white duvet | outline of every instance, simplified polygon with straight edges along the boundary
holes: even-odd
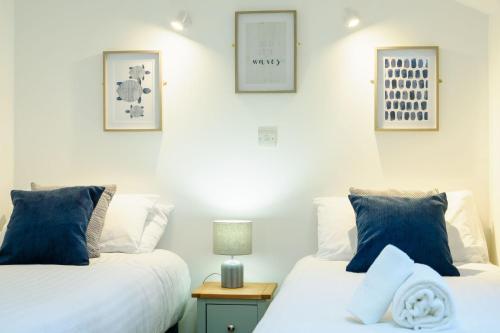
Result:
[[[349,314],[346,310],[355,289],[362,281],[364,274],[349,273],[344,270],[348,262],[334,261],[324,261],[311,256],[300,260],[295,266],[284,282],[279,292],[254,332],[259,333],[276,333],[280,332],[293,333],[316,332],[365,333],[399,333],[410,332],[413,330],[397,327],[387,312],[381,323],[370,325],[363,325]],[[458,327],[441,332],[466,333],[495,333],[500,332],[500,268],[490,264],[466,264],[458,266],[462,276],[445,278],[455,299]]]
[[[0,332],[17,333],[74,333],[78,332],[163,333],[180,319],[189,296],[190,286],[190,277],[186,263],[174,253],[164,250],[156,250],[151,253],[141,254],[103,253],[100,258],[92,259],[89,266],[26,265],[0,266]]]

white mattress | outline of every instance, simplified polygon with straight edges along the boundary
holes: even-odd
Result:
[[[284,332],[288,333],[319,332],[365,333],[396,333],[409,332],[410,330],[397,327],[391,320],[389,310],[381,323],[374,325],[363,325],[357,321],[345,310],[350,300],[354,290],[363,278],[365,274],[355,274],[344,271],[348,262],[330,261],[323,261],[311,256],[303,259],[298,262],[286,279],[277,295],[254,332],[259,333],[269,333]],[[457,307],[458,327],[444,332],[466,332],[475,333],[500,332],[500,267],[489,264],[467,264],[458,266],[462,277],[446,278],[456,302]]]
[[[165,250],[156,250],[152,253],[140,254],[103,253],[100,258],[92,259],[89,266],[26,265],[0,266],[0,331],[12,333],[44,332],[49,333],[97,332],[102,333],[120,332],[163,333],[180,319],[190,294],[190,278],[187,265],[178,255]]]

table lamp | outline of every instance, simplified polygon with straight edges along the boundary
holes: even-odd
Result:
[[[244,220],[215,220],[213,223],[213,253],[220,255],[228,255],[232,257],[221,265],[221,288],[239,288],[243,287],[243,282],[244,268],[242,263],[234,258],[234,256],[243,255],[248,255],[252,253],[252,222]]]

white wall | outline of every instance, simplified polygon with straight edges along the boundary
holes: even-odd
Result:
[[[1,230],[11,209],[10,198],[10,190],[12,189],[14,177],[13,167],[14,163],[14,63],[14,0],[0,0],[0,60],[2,75],[2,79],[0,79],[0,113],[1,117],[0,124],[0,204],[0,230]]]
[[[499,0],[455,0],[458,2],[470,7],[489,15],[496,11],[498,7]]]
[[[474,191],[487,229],[489,173],[488,82],[488,21],[484,15],[453,1],[365,0],[351,1],[245,0],[179,1],[153,0],[140,1],[124,0],[17,0],[16,5],[16,160],[15,186],[25,188],[32,179],[45,184],[116,183],[124,191],[160,193],[177,206],[161,246],[176,251],[189,262],[194,284],[198,284],[206,274],[217,271],[222,258],[211,254],[211,220],[215,218],[250,218],[254,220],[254,255],[243,258],[248,280],[282,280],[297,259],[315,251],[316,233],[312,199],[317,196],[345,194],[349,186],[457,189],[468,188]],[[373,89],[374,47],[392,45],[439,45],[441,49],[441,130],[436,133],[373,133]],[[302,45],[298,50],[298,94],[236,95],[234,91],[234,12],[241,9],[298,9],[298,36]],[[168,82],[165,92],[164,133],[103,133],[102,128],[102,50],[159,49],[164,53],[164,76]],[[279,126],[279,148],[263,150],[256,145],[257,126],[274,125]],[[168,21],[183,7],[190,12],[194,23],[184,35],[169,31]],[[364,25],[356,32],[345,31],[342,20],[344,8],[349,5],[359,11]]]
[[[490,23],[489,37],[490,45],[490,128],[490,136],[491,140],[490,151],[490,177],[491,196],[490,200],[491,204],[491,219],[492,223],[495,227],[496,235],[496,245],[500,244],[500,205],[497,204],[500,202],[500,114],[500,24],[500,5],[497,1],[497,7],[493,11],[489,21]],[[500,253],[497,245],[497,250],[496,254],[497,262],[500,257]]]

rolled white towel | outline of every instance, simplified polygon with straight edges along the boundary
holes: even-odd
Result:
[[[372,324],[376,323],[383,317],[389,306],[396,291],[407,278],[412,274],[414,263],[406,254],[393,245],[387,245],[373,263],[367,272],[366,276],[361,284],[354,293],[352,301],[347,310],[358,318],[365,324]]]
[[[438,273],[428,266],[420,264],[415,264],[414,272],[401,286],[397,291],[394,296],[392,307],[392,315],[395,322],[400,326],[417,330],[429,330],[434,331],[447,329],[453,327],[455,320],[455,306],[448,287],[445,281]]]

